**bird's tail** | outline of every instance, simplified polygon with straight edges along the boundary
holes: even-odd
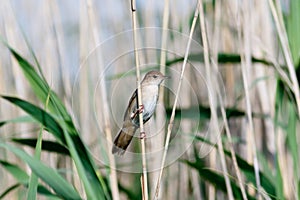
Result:
[[[112,148],[112,153],[115,154],[122,156],[125,152],[133,137],[137,129],[138,128],[134,126],[130,126],[125,128],[124,127],[120,130],[118,134],[115,138],[114,140],[114,144]]]

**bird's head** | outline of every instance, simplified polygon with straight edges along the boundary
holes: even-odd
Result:
[[[147,73],[144,78],[142,82],[142,84],[156,85],[160,85],[164,79],[169,78],[169,77],[163,75],[161,72],[157,71],[151,71]]]

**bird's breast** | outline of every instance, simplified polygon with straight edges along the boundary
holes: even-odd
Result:
[[[153,114],[155,110],[158,98],[158,86],[154,85],[148,85],[146,86],[142,86],[142,99],[144,108],[143,113],[143,119],[144,123],[148,121],[151,117]],[[138,114],[132,121],[132,123],[139,127],[139,119]]]
[[[146,86],[142,87],[142,99],[144,107],[144,115],[150,115],[150,117],[153,113],[156,107],[158,96],[158,86],[154,85],[148,85],[150,86]],[[147,116],[143,116],[145,117]]]

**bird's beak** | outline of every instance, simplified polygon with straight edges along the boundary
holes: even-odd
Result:
[[[168,76],[164,76],[164,79],[170,79],[172,77]]]

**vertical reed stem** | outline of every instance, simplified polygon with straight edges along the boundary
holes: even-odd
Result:
[[[238,29],[238,38],[241,45],[240,47],[241,55],[241,67],[243,83],[245,94],[246,107],[247,113],[249,141],[249,146],[251,149],[250,153],[253,158],[253,162],[256,182],[256,186],[258,191],[257,195],[257,199],[261,199],[261,184],[259,172],[259,165],[257,155],[257,148],[255,138],[254,127],[252,113],[252,109],[249,91],[249,73],[250,75],[249,69],[251,69],[252,63],[251,58],[251,54],[250,31],[250,26],[246,23],[249,23],[250,19],[250,6],[248,2],[244,2],[245,5],[240,5],[242,6],[241,10],[242,14],[238,13],[244,21],[243,25],[241,19],[238,23],[239,28]]]
[[[102,78],[100,83],[101,91],[101,95],[102,99],[101,100],[103,112],[104,124],[104,130],[107,141],[108,155],[110,167],[110,171],[109,175],[110,179],[110,183],[113,199],[116,200],[120,199],[118,187],[117,175],[116,170],[116,166],[114,157],[110,152],[111,147],[112,149],[112,138],[110,121],[108,105],[107,98],[107,92],[105,83],[105,79]],[[88,9],[88,13],[92,27],[94,27],[92,30],[93,35],[93,39],[96,45],[100,43],[99,39],[99,35],[96,23],[96,19],[93,8],[92,2],[93,1],[89,0],[87,1]],[[102,74],[104,75],[104,70],[103,63],[101,55],[101,52],[97,54],[97,63],[99,67]]]
[[[172,111],[171,117],[168,126],[167,134],[164,148],[164,152],[161,164],[159,177],[158,178],[156,188],[155,199],[158,199],[161,180],[165,162],[168,148],[171,134],[175,117],[175,112],[179,96],[180,91],[185,70],[188,58],[190,47],[195,27],[199,12],[198,10],[200,1],[198,1],[197,6],[195,10],[194,16],[190,32],[185,54],[183,64],[181,69],[181,73],[180,78],[177,89],[173,106]]]
[[[219,87],[217,82],[213,85],[212,78],[216,79],[216,73],[211,73],[211,69],[209,57],[209,52],[208,39],[206,34],[206,30],[204,14],[202,2],[202,0],[200,0],[199,9],[200,25],[203,44],[204,54],[205,70],[206,68],[207,80],[208,86],[211,87],[211,96],[209,101],[211,110],[212,121],[213,123],[213,129],[217,132],[215,133],[220,133],[217,116],[216,107],[215,102],[216,104],[216,97],[215,93],[219,90],[214,90]],[[232,200],[234,199],[230,182],[228,175],[228,173],[223,147],[222,140],[217,138],[218,148],[219,153],[224,177],[227,190],[228,198]]]
[[[133,0],[131,2],[132,20],[133,32],[134,46],[134,50],[136,69],[136,77],[137,85],[138,99],[138,103],[139,107],[143,105],[142,101],[142,97],[140,71],[139,60],[138,47],[137,40],[138,42],[137,36],[136,7],[136,2],[137,1]],[[141,138],[142,156],[142,177],[141,183],[143,200],[148,200],[148,194],[147,173],[146,153],[145,146],[145,138],[143,137]],[[144,132],[143,115],[143,114],[144,113],[139,113],[139,118],[140,130],[141,136]]]

